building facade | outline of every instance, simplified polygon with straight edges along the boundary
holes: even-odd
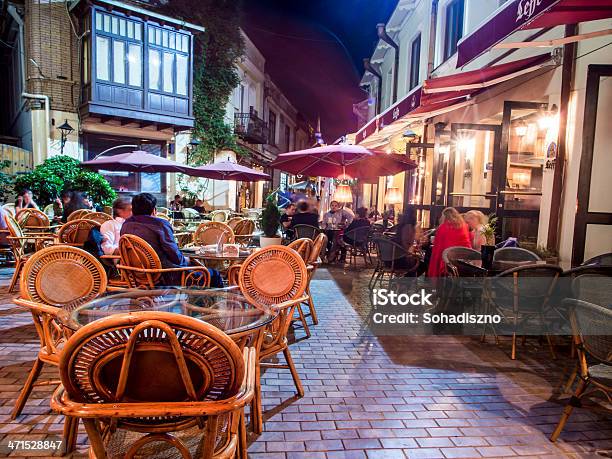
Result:
[[[0,91],[0,97],[7,109],[0,118],[1,142],[31,155],[26,162],[20,157],[14,161],[25,171],[52,156],[63,153],[84,161],[103,155],[112,155],[138,149],[186,163],[192,144],[191,131],[194,124],[193,109],[193,39],[205,30],[201,26],[156,13],[145,2],[105,0],[63,2],[58,0],[26,0],[22,3],[8,3],[6,19],[3,25],[8,40],[1,56],[9,81]],[[228,101],[226,120],[234,129],[247,154],[239,157],[232,151],[220,152],[214,160],[229,159],[265,170],[278,152],[287,150],[287,145],[268,144],[268,101],[284,99],[287,109],[283,115],[279,109],[277,136],[284,141],[285,126],[289,126],[291,140],[296,136],[297,112],[279,91],[272,97],[268,95],[269,88],[274,85],[265,73],[265,59],[245,35],[245,55],[239,65],[241,82]],[[249,185],[180,178],[173,174],[112,172],[100,171],[119,193],[152,192],[162,204],[186,186],[197,191],[207,202],[207,207],[235,209],[261,206],[264,195],[275,183]],[[59,127],[66,123],[74,130],[63,138]]]
[[[361,84],[370,87],[370,100],[379,100],[379,109],[355,135],[356,143],[410,155],[418,164],[418,169],[382,180],[377,189],[370,187],[370,200],[384,206],[384,189],[391,185],[402,188],[405,204],[416,205],[424,226],[434,226],[444,206],[453,206],[462,211],[475,208],[498,217],[498,237],[517,237],[525,248],[547,247],[557,252],[563,265],[578,264],[594,255],[612,251],[612,209],[604,197],[612,191],[605,170],[609,176],[612,158],[604,149],[610,134],[603,126],[610,124],[612,92],[608,75],[612,68],[612,45],[605,31],[612,25],[609,6],[594,4],[584,8],[591,16],[574,15],[577,24],[567,24],[567,16],[554,1],[530,2],[519,1],[479,2],[473,0],[401,1],[386,26],[387,35],[397,48],[381,39],[368,64],[373,71],[366,72]],[[399,76],[394,84],[394,71]]]

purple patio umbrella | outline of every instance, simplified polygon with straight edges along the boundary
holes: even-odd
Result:
[[[137,150],[137,151],[110,156],[103,156],[82,163],[83,166],[98,169],[113,171],[138,172],[152,173],[155,172],[177,172],[192,175],[193,168],[176,162],[169,159],[151,154],[144,151]]]
[[[230,161],[225,160],[219,162],[193,168],[189,173],[189,175],[217,180],[248,181],[270,180],[271,179],[269,175],[262,172]]]

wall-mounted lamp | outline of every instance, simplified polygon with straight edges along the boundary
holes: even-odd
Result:
[[[192,137],[186,149],[186,163],[189,164],[189,158],[190,154],[194,152],[201,143],[197,138],[193,137]]]
[[[403,202],[403,197],[398,187],[391,187],[389,188],[388,188],[385,196],[384,203],[389,205],[400,204]]]
[[[60,154],[63,154],[64,147],[68,137],[68,135],[74,132],[74,128],[68,123],[67,118],[64,123],[58,127],[61,133]]]
[[[544,111],[541,115],[538,120],[538,125],[540,129],[545,130],[549,129],[558,125],[558,109],[556,105],[557,104],[553,104],[550,110]]]
[[[352,192],[350,186],[346,184],[341,184],[336,187],[333,195],[332,200],[336,201],[340,203],[350,203],[353,201]]]

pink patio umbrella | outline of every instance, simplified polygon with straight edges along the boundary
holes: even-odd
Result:
[[[113,171],[138,172],[152,173],[157,172],[174,172],[183,173],[191,175],[193,168],[176,162],[169,159],[151,154],[144,151],[137,150],[131,152],[110,156],[102,156],[92,160],[81,163],[87,167],[98,169]]]
[[[271,164],[272,167],[297,175],[319,176],[326,177],[336,177],[344,175],[354,178],[369,180],[382,176],[394,175],[400,172],[416,168],[416,163],[404,155],[387,153],[375,150],[371,150],[359,145],[330,145],[280,154]]]
[[[189,175],[217,180],[248,181],[252,182],[254,181],[267,180],[271,179],[269,175],[262,172],[230,161],[225,160],[219,162],[193,168],[189,173]]]

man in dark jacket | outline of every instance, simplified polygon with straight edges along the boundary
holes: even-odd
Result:
[[[125,220],[121,229],[121,235],[128,234],[137,236],[145,240],[159,256],[163,268],[185,267],[189,265],[189,260],[182,253],[176,243],[173,230],[169,222],[156,216],[156,207],[157,201],[155,197],[148,193],[142,193],[132,198],[132,216]],[[179,284],[180,280],[180,273],[173,273],[177,275],[163,276],[165,285]],[[209,269],[211,276],[211,286],[219,287],[220,278],[218,272]]]

